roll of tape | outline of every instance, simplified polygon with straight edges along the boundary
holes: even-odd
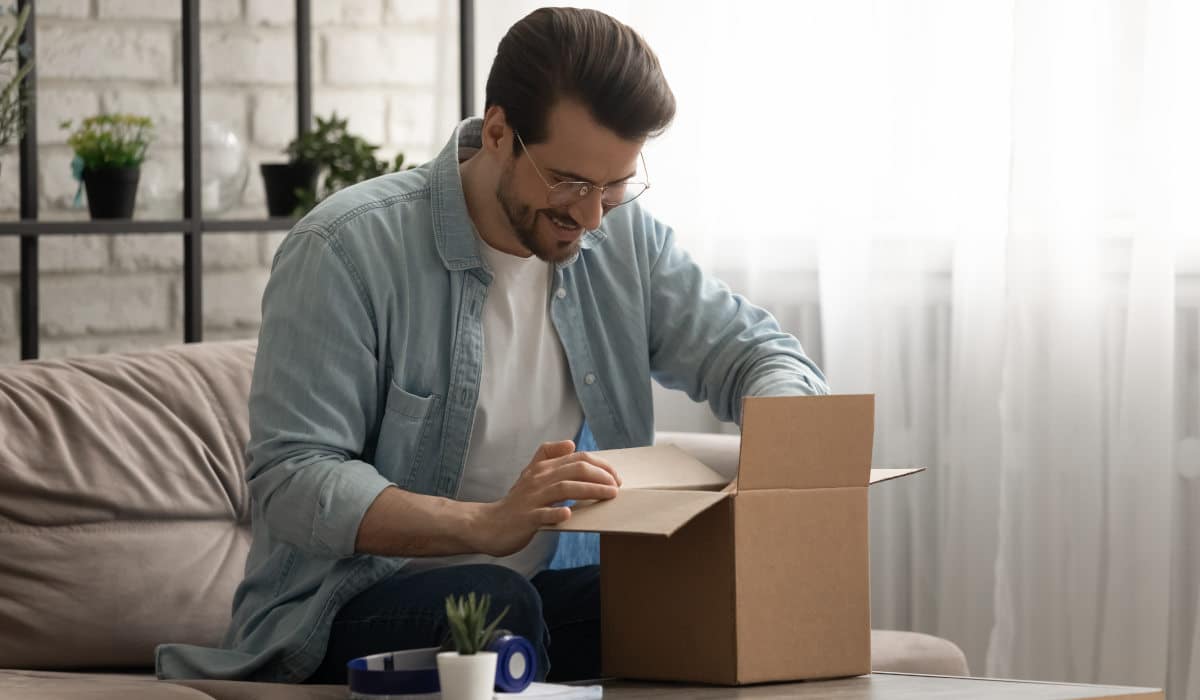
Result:
[[[440,691],[436,656],[443,649],[436,647],[420,649],[382,653],[353,659],[347,664],[349,690],[356,696],[368,697],[436,693]],[[537,661],[532,644],[523,637],[500,630],[494,633],[486,649],[497,653],[495,688],[501,692],[521,692],[531,684],[537,672]]]
[[[497,653],[496,686],[497,691],[514,693],[523,691],[533,680],[536,670],[536,659],[532,644],[524,637],[508,634],[493,637],[492,643],[486,648]]]

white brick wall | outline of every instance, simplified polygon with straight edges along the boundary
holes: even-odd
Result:
[[[39,17],[58,17],[81,18],[87,17],[90,11],[90,3],[86,0],[37,0],[37,11]]]
[[[295,77],[295,59],[294,38],[292,32],[278,29],[229,28],[203,33],[201,37],[201,56],[211,57],[216,60],[202,60],[201,73],[203,83],[207,85],[251,85],[256,84],[293,85]]]
[[[175,73],[172,29],[168,26],[130,26],[118,21],[108,25],[91,21],[85,29],[77,24],[63,25],[50,24],[38,30],[38,70],[41,78],[87,80],[99,79],[169,83]]]
[[[133,112],[153,118],[158,139],[151,150],[165,190],[177,186],[181,173],[182,115],[178,0],[38,0],[38,118],[40,207],[42,219],[84,219],[87,212],[70,208],[77,187],[68,170],[72,154],[58,123],[102,112]],[[413,163],[436,153],[453,124],[438,123],[436,81],[439,57],[451,53],[437,32],[457,24],[442,17],[458,5],[452,0],[319,0],[312,3],[314,114],[325,116],[334,111],[349,118],[351,128],[390,155],[402,149]],[[118,351],[176,343],[182,340],[182,236],[137,234],[116,236],[48,236],[41,238],[41,355],[46,357]],[[240,206],[225,216],[258,217],[265,214],[258,162],[283,160],[282,147],[295,135],[293,0],[201,0],[202,110],[204,119],[225,122],[246,144],[252,169]],[[254,337],[259,323],[261,294],[283,233],[207,234],[203,242],[205,338]],[[18,360],[19,243],[14,237],[0,237],[0,363]],[[11,147],[0,153],[0,221],[18,218],[17,156]],[[165,215],[147,210],[150,166],[143,172],[140,219]]]
[[[38,97],[37,132],[39,144],[65,144],[69,132],[59,127],[64,121],[71,120],[78,122],[81,115],[90,115],[100,111],[100,96],[95,90],[64,88],[62,89],[46,89],[39,91]],[[13,171],[15,174],[17,165],[14,159]]]
[[[0,336],[12,336],[16,334],[17,330],[17,323],[16,294],[14,285],[6,284],[0,284]]]
[[[436,41],[429,33],[397,29],[386,34],[373,30],[358,29],[353,31],[333,30],[323,33],[326,60],[325,69],[329,80],[337,84],[353,86],[380,85],[429,87],[435,83],[436,64],[433,58],[436,54]]]
[[[42,333],[47,337],[86,335],[90,333],[107,333],[161,331],[170,327],[174,301],[171,294],[171,276],[163,274],[135,274],[113,275],[88,274],[67,276],[45,275],[41,280]]]

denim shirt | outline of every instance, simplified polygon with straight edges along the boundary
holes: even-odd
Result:
[[[220,649],[170,643],[156,649],[157,674],[164,678],[215,678],[302,682],[322,661],[334,615],[352,597],[403,568],[407,560],[354,553],[357,530],[365,511],[386,486],[453,499],[460,485],[472,427],[483,358],[481,315],[492,276],[479,253],[477,233],[467,211],[459,170],[460,147],[481,147],[481,121],[464,120],[439,156],[421,167],[372,179],[332,195],[296,224],[278,248],[262,304],[262,321],[249,401],[250,432],[246,476],[251,497],[252,539],[243,579],[234,596],[232,620]],[[552,320],[564,348],[574,386],[595,445],[602,449],[650,445],[653,440],[652,378],[708,404],[719,419],[739,422],[743,396],[828,393],[823,376],[792,335],[782,332],[772,316],[709,277],[675,244],[674,233],[635,202],[608,212],[599,229],[584,234],[578,254],[555,266],[550,304]],[[512,396],[512,409],[520,412],[523,396]]]

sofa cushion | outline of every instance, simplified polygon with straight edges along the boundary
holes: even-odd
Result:
[[[55,668],[153,665],[153,646],[166,640],[209,645],[218,644],[229,618],[233,591],[242,574],[248,542],[249,507],[242,452],[248,438],[247,398],[256,344],[244,341],[187,345],[136,353],[24,362],[0,367],[0,553],[0,667]]]

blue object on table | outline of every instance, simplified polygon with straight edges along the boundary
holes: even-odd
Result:
[[[349,689],[352,697],[365,698],[380,696],[411,695],[436,693],[440,691],[437,663],[437,654],[442,650],[439,646],[419,649],[382,653],[353,659],[347,664]],[[537,672],[537,663],[532,644],[524,637],[513,635],[506,630],[496,630],[486,649],[497,654],[495,689],[500,692],[520,693],[531,684]]]

